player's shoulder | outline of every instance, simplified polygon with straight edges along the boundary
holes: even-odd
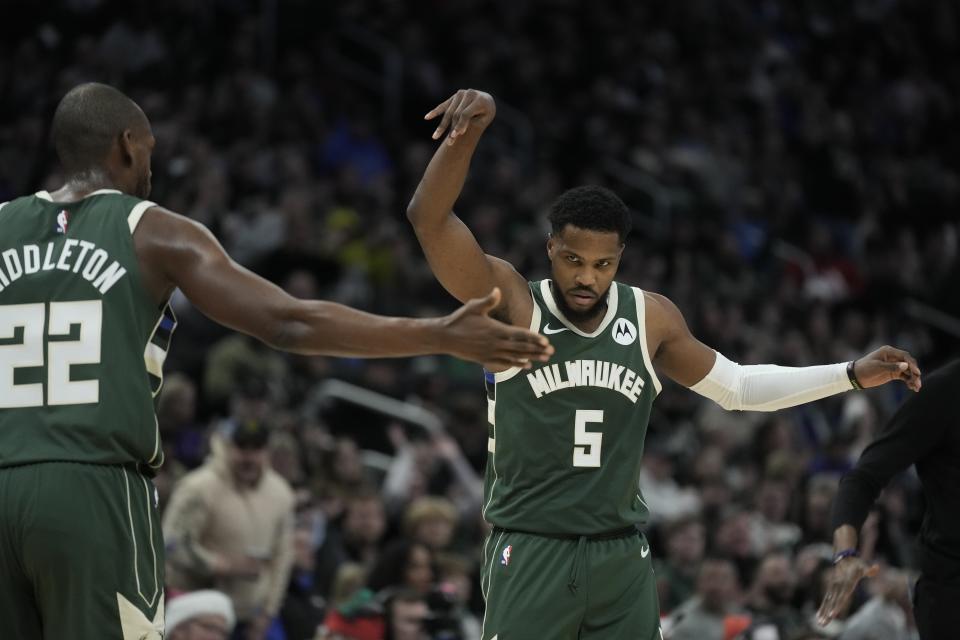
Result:
[[[662,317],[666,320],[672,320],[681,315],[679,309],[673,301],[663,294],[646,290],[638,290],[643,293],[646,311],[648,316],[652,314],[656,317]]]

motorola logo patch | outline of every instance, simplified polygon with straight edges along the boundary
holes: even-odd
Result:
[[[636,326],[629,320],[625,318],[618,318],[614,324],[612,331],[613,338],[619,345],[629,345],[635,342],[638,336],[638,332]]]

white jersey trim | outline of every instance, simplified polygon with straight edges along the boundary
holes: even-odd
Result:
[[[7,202],[2,202],[4,203],[0,203],[0,210],[1,210],[9,203]]]
[[[131,235],[133,234],[146,210],[157,205],[153,202],[144,200],[135,205],[128,216],[128,224]]]
[[[559,309],[553,296],[551,282],[548,278],[540,282],[541,293],[544,299],[548,309],[563,325],[581,337],[592,338],[599,336],[608,326],[616,316],[618,308],[618,287],[616,282],[612,283],[609,289],[608,300],[607,302],[608,306],[606,314],[596,330],[590,333],[583,332],[565,317]]]
[[[638,331],[638,339],[640,342],[643,356],[644,364],[650,376],[658,394],[662,389],[661,383],[653,367],[646,335],[645,298],[644,291],[636,287],[632,287],[635,296]]]
[[[81,200],[94,195],[117,194],[122,194],[121,191],[114,189],[100,189],[90,193],[85,196]],[[54,202],[49,192],[45,190],[42,190],[35,193],[34,195],[39,198],[50,202]],[[63,204],[70,204],[68,202]]]
[[[531,291],[531,297],[533,305],[532,315],[530,324],[528,328],[534,332],[539,332],[540,328],[540,323],[542,315],[540,308]],[[524,370],[522,367],[514,367],[494,374],[495,383],[505,382]]]

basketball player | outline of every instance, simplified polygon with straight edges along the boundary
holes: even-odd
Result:
[[[153,404],[162,384],[162,367],[176,322],[168,301],[177,286],[208,317],[281,349],[302,354],[389,356],[447,353],[493,365],[527,365],[550,352],[544,338],[506,326],[485,316],[500,300],[497,291],[469,303],[447,318],[419,320],[376,316],[324,301],[300,301],[232,262],[205,227],[149,202],[153,137],[148,120],[137,105],[117,90],[102,84],[84,84],[70,91],[58,105],[51,133],[66,175],[65,187],[0,204],[0,619],[1,636],[19,639],[145,640],[163,636],[163,543],[150,474],[163,462]]]
[[[432,137],[448,136],[435,153],[407,211],[434,274],[449,292],[462,301],[497,285],[504,294],[494,313],[513,324],[549,335],[556,351],[550,362],[528,371],[501,367],[489,375],[489,451],[484,516],[494,527],[485,547],[481,589],[487,604],[482,639],[512,640],[516,638],[650,640],[658,636],[658,607],[649,546],[635,526],[646,521],[648,513],[637,483],[650,408],[665,376],[733,410],[777,410],[852,389],[902,379],[913,391],[920,388],[920,371],[911,355],[887,346],[852,362],[797,369],[766,365],[740,366],[693,338],[678,308],[668,298],[614,281],[631,220],[625,204],[611,192],[597,187],[578,187],[563,194],[552,204],[547,252],[553,270],[551,279],[528,283],[511,265],[482,251],[468,228],[452,212],[480,136],[496,115],[492,96],[475,90],[461,90],[426,115],[427,120],[443,116]]]

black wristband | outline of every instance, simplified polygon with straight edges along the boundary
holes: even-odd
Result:
[[[850,382],[854,390],[862,390],[863,387],[858,380],[855,373],[854,369],[856,361],[856,360],[848,362],[846,369],[847,374]]]

